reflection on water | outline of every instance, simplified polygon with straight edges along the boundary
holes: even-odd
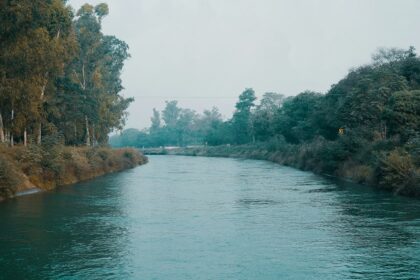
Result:
[[[420,201],[376,191],[366,187],[339,183],[308,173],[262,161],[166,156],[154,156],[148,165],[122,173],[110,175],[88,182],[50,192],[21,197],[0,204],[0,279],[420,279]]]

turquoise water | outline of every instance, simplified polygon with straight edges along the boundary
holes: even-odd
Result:
[[[305,172],[263,161],[171,156],[151,156],[149,164],[121,173],[108,175],[88,182],[61,188],[55,191],[20,197],[0,204],[0,279],[420,279],[420,201],[379,192],[366,187],[345,185]]]

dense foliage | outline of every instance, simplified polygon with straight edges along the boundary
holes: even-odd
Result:
[[[7,142],[12,145],[17,142],[27,143],[31,141],[41,144],[43,136],[55,135],[64,140],[66,144],[79,145],[83,144],[94,145],[107,142],[109,133],[115,129],[121,129],[124,123],[127,108],[132,99],[126,99],[118,94],[122,89],[120,75],[124,61],[129,57],[127,44],[113,36],[104,35],[101,31],[101,21],[108,13],[108,5],[100,4],[95,7],[85,4],[75,14],[70,6],[66,5],[64,0],[0,0],[0,142]]]
[[[185,146],[194,144],[209,145],[219,145],[223,144],[240,145],[247,144],[247,148],[263,150],[276,153],[277,161],[302,168],[349,178],[355,181],[375,184],[401,193],[412,194],[420,194],[420,61],[413,47],[407,50],[393,49],[380,49],[373,57],[373,63],[352,70],[325,94],[310,91],[306,91],[293,97],[287,97],[274,93],[265,93],[259,103],[255,104],[255,92],[251,89],[246,89],[240,96],[231,120],[223,121],[215,108],[200,115],[191,110],[178,108],[176,101],[167,102],[162,121],[159,113],[155,109],[151,128],[145,131],[140,131],[132,129],[124,131],[121,136],[113,137],[111,144],[118,146],[154,147],[169,145]]]

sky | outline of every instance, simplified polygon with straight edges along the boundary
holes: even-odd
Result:
[[[407,48],[414,45],[420,54],[419,17],[420,1],[413,0],[125,0],[87,1],[94,5],[105,2],[109,5],[110,13],[103,21],[103,32],[108,35],[114,35],[129,44],[131,57],[126,63],[122,75],[124,90],[121,95],[136,98],[130,107],[126,128],[144,128],[149,126],[153,108],[163,110],[166,100],[178,100],[180,106],[201,112],[214,106],[218,107],[225,118],[231,117],[238,96],[246,88],[253,88],[259,98],[266,92],[276,92],[289,96],[308,90],[324,92],[346,75],[350,69],[370,62],[372,54],[380,47],[390,47]],[[69,4],[77,10],[87,0],[69,0]]]

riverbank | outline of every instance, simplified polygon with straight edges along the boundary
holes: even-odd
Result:
[[[90,147],[76,147],[58,146],[44,147],[35,145],[31,145],[27,147],[19,146],[12,147],[0,146],[0,201],[9,198],[15,197],[17,194],[34,190],[50,190],[60,186],[72,184],[82,181],[88,180],[99,176],[132,168],[147,163],[147,158],[137,150],[130,148],[114,149],[102,147],[88,148]]]
[[[228,145],[216,146],[186,147],[173,149],[157,148],[144,149],[143,152],[150,155],[175,155],[217,157],[243,158],[250,159],[265,160],[307,171],[311,171],[317,174],[332,176],[343,180],[387,190],[399,195],[414,197],[420,197],[420,170],[411,163],[411,159],[408,155],[392,152],[376,161],[376,165],[365,163],[361,163],[352,158],[338,160],[330,158],[329,151],[335,147],[326,143],[315,143],[304,145],[291,145],[279,147],[273,147],[266,143],[253,144],[233,146]]]

